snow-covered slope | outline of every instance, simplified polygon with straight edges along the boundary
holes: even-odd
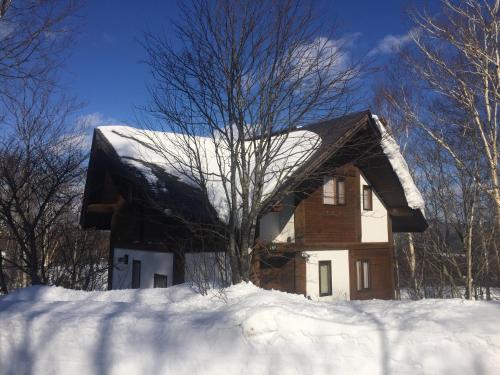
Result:
[[[297,295],[262,290],[250,284],[241,284],[228,289],[224,299],[220,295],[200,296],[184,285],[166,289],[128,290],[86,293],[46,287],[33,287],[19,291],[0,299],[0,374],[9,374],[324,374],[500,374],[500,303],[454,300],[335,302],[314,302]]]

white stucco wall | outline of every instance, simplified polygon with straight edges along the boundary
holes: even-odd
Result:
[[[185,282],[192,283],[196,283],[204,280],[208,283],[204,285],[214,286],[223,285],[230,280],[230,271],[229,260],[224,252],[205,252],[201,253],[185,253]]]
[[[260,240],[266,242],[287,242],[290,237],[290,242],[294,242],[295,238],[294,229],[294,201],[293,197],[287,197],[282,201],[283,207],[280,212],[270,212],[263,216],[260,221],[259,234]]]
[[[336,300],[340,299],[345,300],[349,300],[350,296],[349,281],[349,261],[348,250],[323,250],[319,251],[307,251],[306,253],[308,257],[306,263],[306,292],[307,296],[314,300]],[[332,296],[319,297],[319,261],[331,261],[332,279]]]
[[[378,196],[376,192],[372,189],[372,201],[373,211],[367,211],[363,210],[363,185],[370,185],[362,174],[360,176],[360,196],[361,220],[362,242],[388,242],[388,227],[387,210]]]
[[[132,268],[133,260],[137,260],[141,261],[141,267],[140,288],[154,288],[154,273],[167,275],[167,280],[168,286],[171,286],[173,281],[173,254],[171,253],[115,248],[114,253],[113,285],[111,289],[124,289],[131,288],[132,278]],[[117,260],[125,255],[129,255],[128,264],[124,264]]]

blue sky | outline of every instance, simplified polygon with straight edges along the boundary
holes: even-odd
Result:
[[[148,98],[146,83],[149,78],[147,67],[140,62],[146,57],[140,42],[144,31],[149,30],[156,32],[169,29],[171,20],[178,14],[175,0],[164,0],[122,1],[114,0],[100,1],[94,0],[88,2],[81,11],[82,26],[70,51],[70,56],[61,77],[64,87],[84,102],[85,106],[81,112],[82,117],[86,115],[92,126],[116,122],[133,124],[135,120],[136,107],[147,103]],[[398,43],[405,43],[410,26],[405,14],[406,2],[399,0],[339,0],[324,8],[327,15],[337,22],[339,29],[336,37],[356,36],[348,52],[355,56],[371,53],[376,62],[383,62]]]

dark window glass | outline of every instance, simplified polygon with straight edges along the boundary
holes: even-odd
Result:
[[[168,275],[156,274],[155,272],[154,277],[154,288],[165,288],[168,286],[167,281],[168,281],[167,276]]]
[[[132,288],[136,289],[141,287],[140,286],[141,268],[141,261],[135,260],[133,260],[132,267]]]

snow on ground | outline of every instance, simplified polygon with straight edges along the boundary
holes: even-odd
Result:
[[[125,290],[105,292],[81,292],[52,287],[33,287],[17,291],[0,299],[0,374],[303,374],[500,374],[500,303],[457,300],[314,302],[297,295],[262,290],[250,284],[240,284],[227,289],[225,298],[215,294],[202,297],[185,285],[163,289]]]

